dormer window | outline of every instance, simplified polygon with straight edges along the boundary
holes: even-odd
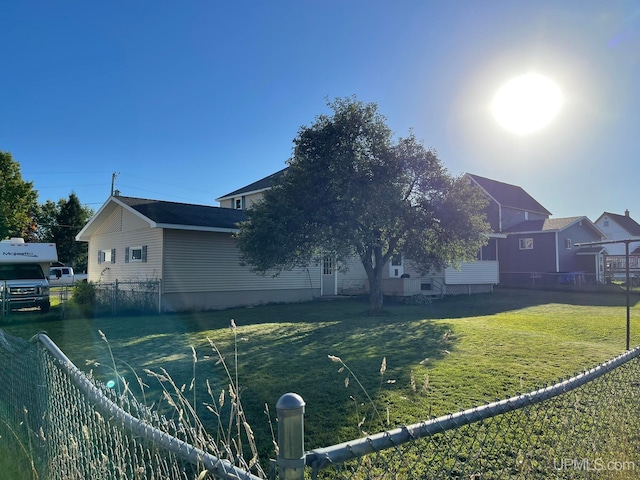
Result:
[[[244,209],[245,207],[245,203],[246,197],[244,196],[240,197],[233,200],[233,207],[236,209]]]

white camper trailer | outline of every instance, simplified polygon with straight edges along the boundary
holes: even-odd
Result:
[[[26,243],[20,238],[11,238],[13,239],[0,241],[0,302],[4,311],[33,307],[39,307],[42,312],[47,312],[50,308],[49,285],[47,277],[51,263],[58,261],[56,245],[51,243]]]

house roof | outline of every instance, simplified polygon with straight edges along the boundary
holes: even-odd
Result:
[[[254,193],[256,193],[267,190],[273,186],[276,180],[278,180],[284,174],[288,167],[287,167],[279,171],[239,189],[233,191],[216,199],[216,201],[221,201],[233,197]]]
[[[576,255],[595,255],[599,254],[602,252],[606,253],[604,254],[609,254],[608,253],[607,249],[603,246],[581,246],[583,247],[579,247],[579,249],[576,253]]]
[[[608,212],[604,212],[596,221],[597,222],[602,218],[606,216],[610,219],[614,221],[632,236],[640,236],[640,225],[627,214],[623,215]]]
[[[551,215],[551,213],[538,202],[521,187],[493,180],[473,174],[467,173],[466,175],[475,183],[480,187],[495,201],[500,205],[531,212],[539,213],[545,215]]]
[[[505,230],[506,233],[528,233],[551,232],[560,231],[580,222],[585,222],[597,232],[600,236],[604,237],[604,233],[599,230],[586,216],[576,216],[578,217],[555,218],[551,219],[529,220],[519,223]]]
[[[112,195],[78,234],[75,238],[80,241],[88,241],[91,236],[104,221],[119,207],[124,208],[148,223],[151,228],[165,228],[187,230],[225,232],[234,232],[238,230],[238,223],[246,219],[244,211],[233,209],[202,205],[190,204]]]

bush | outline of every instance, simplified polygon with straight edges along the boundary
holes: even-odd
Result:
[[[96,300],[96,294],[95,287],[93,283],[85,282],[79,282],[74,285],[73,290],[73,301],[78,305],[84,306],[91,307],[95,306]]]

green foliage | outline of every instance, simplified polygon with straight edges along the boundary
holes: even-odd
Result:
[[[88,255],[88,244],[76,241],[75,236],[84,226],[93,214],[93,210],[80,204],[79,200],[75,193],[71,193],[67,199],[61,199],[56,203],[49,200],[38,208],[37,218],[38,228],[38,241],[56,243],[59,260],[63,263],[71,266],[78,272],[85,271],[87,267]]]
[[[84,305],[93,306],[96,300],[96,296],[95,285],[90,282],[82,281],[84,282],[77,282],[73,287],[73,300],[76,304],[80,305]]]
[[[264,200],[247,212],[248,218],[237,237],[244,261],[260,272],[275,271],[306,265],[313,259],[325,254],[335,254],[339,260],[355,255],[359,257],[367,273],[370,287],[370,313],[379,313],[382,308],[381,280],[384,266],[394,254],[400,254],[414,261],[425,271],[474,258],[485,240],[482,234],[490,230],[482,212],[487,203],[477,192],[459,178],[452,177],[442,165],[435,151],[427,148],[412,134],[393,143],[391,131],[374,103],[365,104],[352,97],[336,100],[328,105],[334,111],[332,116],[320,115],[311,127],[302,127],[294,141],[294,152],[286,172],[264,196]]]
[[[0,150],[0,239],[11,237],[17,237],[31,239],[33,232],[33,216],[37,206],[37,193],[33,188],[33,183],[24,181],[21,175],[19,162],[13,160],[11,153]]]

